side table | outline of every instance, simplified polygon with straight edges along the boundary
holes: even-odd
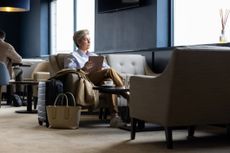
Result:
[[[33,86],[37,86],[38,85],[38,81],[11,81],[10,80],[9,85],[26,85],[27,87],[26,86],[27,92],[27,109],[25,110],[20,110],[14,112],[18,113],[37,113],[37,110],[33,110],[32,108],[33,96]]]
[[[97,86],[93,87],[94,90],[98,90],[99,92],[104,93],[114,94],[121,95],[121,97],[124,93],[129,91],[129,89],[127,88],[118,87],[112,86]]]
[[[123,95],[130,90],[127,88],[118,87],[112,86],[96,86],[92,88],[95,90],[97,90],[101,93],[109,94],[113,94],[120,95],[127,99],[128,101],[127,97],[124,97]],[[119,113],[121,117],[124,122],[129,122],[130,118],[129,117],[129,110],[128,106],[123,106],[119,108],[119,105],[118,107]],[[99,118],[102,119],[103,113],[104,111],[102,110],[104,109],[100,110],[100,113]],[[104,118],[106,118],[107,111],[105,111]]]
[[[97,86],[93,87],[94,90],[98,90],[101,93],[114,94],[121,95],[122,97],[123,93],[130,91],[128,88],[124,88],[111,86]],[[162,130],[162,127],[155,125],[151,125],[146,127],[145,124],[145,122],[141,120],[138,120],[138,126],[136,130],[137,131],[147,131]],[[130,119],[129,114],[129,108],[128,106],[125,108],[125,112],[121,113],[121,115],[125,115],[120,117],[128,120]],[[120,127],[120,129],[126,130],[130,131],[131,130],[131,126],[123,126],[125,127]],[[129,121],[124,121],[127,122]],[[123,111],[122,109],[121,111]]]

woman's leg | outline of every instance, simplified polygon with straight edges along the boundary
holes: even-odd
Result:
[[[104,81],[107,79],[109,79],[109,78],[113,80],[114,84],[119,87],[125,86],[124,85],[122,77],[113,69],[111,68],[108,69],[105,69],[98,71],[88,74],[89,79],[96,85],[101,85],[103,82]]]
[[[108,74],[110,74],[110,70],[109,69],[105,69],[100,71],[99,71],[88,74],[89,79],[96,85],[101,85],[105,79],[106,80],[108,78]],[[115,116],[118,112],[117,105],[117,96],[113,94],[105,94],[106,96],[106,102],[107,100],[109,104],[109,108],[110,110],[111,116]]]
[[[111,117],[114,117],[118,115],[117,100],[117,96],[113,94],[104,94],[106,95],[106,99],[109,103],[109,108],[111,115]]]
[[[89,79],[96,85],[101,85],[105,79],[111,78],[117,87],[118,86],[123,86],[123,84],[122,77],[113,69],[106,69],[99,71],[88,74]],[[123,126],[125,125],[119,117],[118,113],[117,100],[117,95],[111,94],[106,94],[106,102],[107,100],[109,104],[109,108],[111,115],[110,126],[113,127],[118,127]]]

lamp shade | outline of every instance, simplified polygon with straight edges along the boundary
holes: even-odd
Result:
[[[9,72],[5,64],[1,62],[0,63],[0,75],[1,73],[0,78],[0,85],[7,85],[8,84],[10,79]]]
[[[29,11],[30,9],[30,0],[0,0],[0,11],[3,12],[22,12]]]

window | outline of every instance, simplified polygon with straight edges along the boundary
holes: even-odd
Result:
[[[50,26],[51,32],[50,37],[51,35],[50,41],[51,39],[51,54],[63,53],[67,53],[72,52],[75,48],[75,46],[73,40],[73,35],[74,31],[81,29],[88,29],[90,30],[91,40],[91,46],[90,50],[94,50],[94,28],[95,1],[89,0],[52,0],[51,3],[50,13],[51,15],[51,22]]]
[[[94,51],[94,40],[95,18],[95,1],[93,0],[77,0],[76,7],[76,28],[74,29],[78,30],[83,29],[88,29],[90,31],[91,45],[89,50],[92,51]]]
[[[230,1],[228,0],[174,0],[174,44],[175,46],[186,45],[201,44],[218,43],[221,32],[221,31],[220,9],[230,9]],[[230,41],[230,32],[229,27],[230,23],[230,19],[228,19],[225,32],[226,32],[226,39]]]
[[[72,39],[74,27],[73,26],[74,22],[73,21],[74,16],[73,9],[73,1],[69,0],[68,1],[64,0],[57,0],[51,2],[51,54],[62,52],[69,52],[73,50],[73,44]]]

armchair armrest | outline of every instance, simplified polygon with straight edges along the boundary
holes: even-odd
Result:
[[[136,76],[132,76],[130,79],[130,101],[129,105],[130,109],[130,116],[138,119],[142,119],[146,121],[153,121],[156,123],[162,124],[162,122],[166,122],[168,111],[167,107],[168,103],[168,99],[169,91],[168,81],[167,77],[164,76],[166,75],[149,76],[143,75],[140,75]]]
[[[153,72],[149,66],[148,66],[146,62],[144,69],[145,69],[145,75],[149,75],[153,76],[157,75],[157,74]]]
[[[47,80],[50,78],[50,73],[48,72],[35,72],[33,75],[33,79],[38,81]]]

